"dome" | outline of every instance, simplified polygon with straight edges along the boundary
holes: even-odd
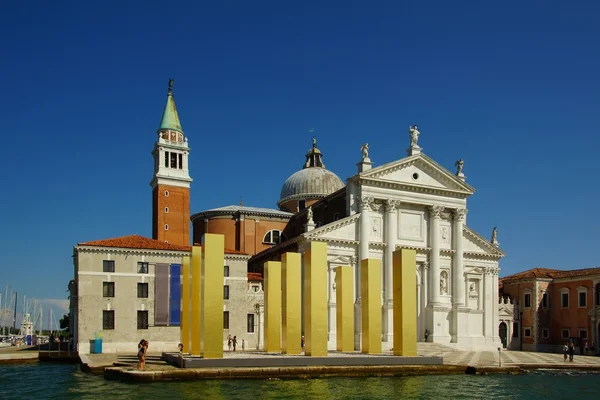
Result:
[[[283,185],[278,204],[289,200],[301,198],[317,198],[324,197],[344,187],[343,181],[334,173],[324,168],[313,167],[300,170],[295,173],[288,178]]]
[[[280,195],[280,199],[277,204],[281,208],[286,203],[290,201],[307,200],[317,200],[337,191],[345,186],[342,180],[334,173],[326,169],[322,161],[322,153],[316,146],[316,139],[313,138],[313,146],[306,155],[306,161],[302,169],[291,175],[285,182],[282,187]]]

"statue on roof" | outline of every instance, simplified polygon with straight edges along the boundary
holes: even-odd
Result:
[[[418,130],[418,126],[416,125],[412,126],[409,126],[409,133],[411,141],[410,145],[412,146],[410,147],[418,147],[418,140],[420,133]]]
[[[317,140],[315,136],[313,136],[312,139],[312,144],[313,148],[316,148],[317,146]]]
[[[498,228],[496,227],[494,227],[493,230],[491,240],[492,245],[497,246],[499,246],[499,243],[497,239],[498,232]]]
[[[307,222],[309,223],[313,223],[313,213],[312,208],[310,205],[307,209]]]
[[[462,174],[464,164],[464,160],[461,158],[455,162],[455,166],[457,167],[457,171],[456,174],[457,176],[461,174]]]
[[[169,79],[169,83],[168,90],[169,93],[173,93],[172,92],[174,81],[174,79]]]
[[[362,159],[365,160],[369,159],[369,147],[368,143],[364,143],[361,148],[362,155]]]

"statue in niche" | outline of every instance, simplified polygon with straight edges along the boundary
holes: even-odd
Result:
[[[369,147],[368,143],[364,143],[361,148],[362,155],[362,159],[365,160],[369,159]]]
[[[442,271],[440,275],[440,294],[445,295],[449,294],[448,293],[448,285],[447,278],[448,280],[448,275],[446,271]]]
[[[420,133],[418,130],[418,126],[416,125],[412,126],[409,126],[409,133],[411,141],[410,145],[412,146],[410,147],[418,147],[418,140]]]
[[[472,282],[470,284],[469,291],[471,294],[475,294],[476,293],[475,284],[476,283]]]
[[[464,165],[464,160],[461,158],[455,162],[455,165],[457,169],[456,175],[458,175],[462,174],[463,169]]]

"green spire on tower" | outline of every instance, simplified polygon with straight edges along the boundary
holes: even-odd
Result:
[[[183,133],[180,121],[178,115],[172,91],[174,80],[170,78],[167,99],[161,122],[159,130],[173,130],[178,131]]]

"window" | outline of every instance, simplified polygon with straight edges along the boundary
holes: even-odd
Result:
[[[169,197],[169,192],[167,191],[165,191],[164,195],[166,196],[164,197]]]
[[[279,230],[272,230],[268,232],[267,232],[264,237],[263,239],[263,243],[268,244],[276,244],[285,241],[286,239],[285,235]]]
[[[115,283],[113,282],[103,282],[103,297],[114,297],[115,287]]]
[[[167,207],[165,207],[164,210],[165,213],[168,213],[169,212],[169,208]]]
[[[229,277],[229,266],[224,266],[224,277]]]
[[[164,165],[165,167],[169,167],[169,152],[165,152],[165,161]]]
[[[568,308],[569,306],[569,296],[568,292],[565,292],[561,293],[561,307],[564,308]]]
[[[578,294],[578,304],[579,308],[586,308],[587,306],[587,288],[583,287],[579,287],[577,288]]]
[[[149,266],[148,262],[138,262],[137,265],[138,273],[143,274],[148,274],[149,270]]]
[[[169,229],[168,224],[166,224],[165,223],[164,228],[165,231]]]
[[[524,337],[531,337],[531,328],[525,328],[524,331]]]
[[[595,297],[595,305],[600,305],[600,283],[599,283],[595,285],[595,292],[596,296]]]
[[[224,285],[224,296],[223,298],[227,300],[228,298],[229,300],[229,285]]]
[[[254,314],[247,314],[247,332],[250,333],[254,333]]]
[[[299,200],[298,203],[298,211],[301,211],[305,209],[306,207],[306,201],[304,200]]]
[[[113,260],[103,260],[103,272],[115,272],[115,261]]]
[[[259,285],[252,285],[252,290],[254,293],[258,293],[260,288]]]
[[[140,298],[148,298],[148,283],[137,283],[137,297]]]
[[[544,308],[548,308],[548,294],[545,292],[544,291],[542,298],[542,307]]]
[[[519,338],[519,323],[517,322],[513,322],[513,337],[515,338]]]
[[[178,168],[181,169],[182,169],[182,154],[180,154],[178,155],[179,159]]]
[[[570,331],[567,327],[566,329],[562,329],[561,331],[561,335],[563,339],[568,339],[570,335]]]
[[[137,313],[137,329],[148,329],[148,312],[147,310],[141,311],[143,310],[138,310]]]
[[[587,339],[587,330],[585,329],[580,329],[579,332],[579,337],[582,339]]]
[[[542,337],[545,338],[549,338],[549,330],[546,328],[545,327],[542,331]]]
[[[223,314],[223,329],[229,329],[229,311],[224,311]]]
[[[114,329],[114,310],[103,310],[103,329],[105,330]]]
[[[528,308],[531,307],[531,295],[530,293],[526,293],[524,296],[524,307]]]
[[[177,154],[173,152],[171,152],[170,155],[170,168],[172,168],[176,169],[177,167]]]

